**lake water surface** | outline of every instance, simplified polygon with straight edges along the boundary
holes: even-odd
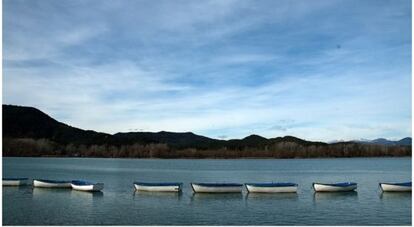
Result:
[[[29,186],[17,187],[3,187],[3,225],[10,225],[411,225],[411,193],[380,193],[377,182],[394,182],[411,181],[411,158],[366,158],[332,159],[299,159],[277,160],[270,159],[232,160],[170,160],[148,159],[103,159],[81,158],[3,158],[3,177],[20,177],[67,180],[82,179],[105,183],[105,187],[102,193],[81,192],[64,189],[40,189]],[[202,194],[193,194],[189,182],[271,182],[293,182],[299,184],[298,194],[247,194],[245,188],[242,194],[226,194],[222,195]],[[183,193],[134,193],[133,181],[184,182]],[[359,183],[356,193],[314,193],[311,187],[313,181],[326,182],[352,181]]]

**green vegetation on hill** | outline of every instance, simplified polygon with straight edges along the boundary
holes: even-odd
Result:
[[[363,157],[386,156],[411,156],[411,145],[381,145],[368,143],[344,142],[330,144],[319,142],[312,142],[289,136],[267,139],[254,134],[243,139],[219,140],[197,135],[191,132],[181,133],[166,132],[162,131],[157,133],[145,132],[139,132],[117,133],[113,135],[75,128],[59,122],[37,109],[30,107],[24,107],[9,105],[3,105],[3,156],[40,156],[93,157],[166,158],[248,158],[252,157],[261,158],[305,158],[328,157]]]

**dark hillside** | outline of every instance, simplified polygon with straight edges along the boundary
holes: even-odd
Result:
[[[49,139],[55,142],[65,144],[71,143],[78,144],[103,144],[109,142],[110,134],[98,133],[94,131],[78,129],[57,121],[46,114],[35,108],[31,107],[24,107],[9,105],[3,105],[3,137],[8,138],[26,138],[41,139],[39,138]]]

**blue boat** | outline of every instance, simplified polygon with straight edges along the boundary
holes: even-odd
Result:
[[[71,188],[71,181],[54,180],[42,179],[34,179],[33,182],[33,186],[36,187],[54,188]]]
[[[28,178],[2,178],[2,182],[3,186],[15,186],[26,185],[28,180]]]
[[[79,180],[75,180],[71,182],[71,185],[72,189],[82,191],[88,191],[92,192],[96,191],[100,191],[104,188],[104,184],[102,183],[96,183],[87,181]]]
[[[178,182],[164,182],[160,183],[148,182],[134,182],[134,186],[137,191],[143,191],[162,192],[177,192],[181,191],[182,187],[183,184]]]
[[[385,192],[411,192],[412,188],[412,182],[405,182],[401,183],[379,183],[379,185],[382,191]]]
[[[194,192],[209,193],[241,193],[242,191],[242,184],[234,183],[192,183],[190,184]]]
[[[28,180],[28,178],[2,178],[2,180]]]
[[[294,183],[245,183],[248,192],[263,193],[280,193],[284,192],[291,193],[297,192],[297,189],[298,185]]]
[[[357,183],[351,182],[343,182],[339,183],[313,183],[313,187],[316,192],[337,192],[352,191],[356,189],[357,187]]]

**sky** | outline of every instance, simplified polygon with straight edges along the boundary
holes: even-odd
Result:
[[[254,133],[269,138],[290,135],[313,141],[323,141],[386,138],[400,139],[411,135],[411,1],[353,0],[262,0],[258,1],[242,0],[190,1],[172,0],[120,0],[116,1],[74,0],[3,0],[3,104],[10,104],[36,107],[56,119],[75,127],[109,133],[136,131],[156,131],[191,132],[209,137],[223,139],[242,138]]]

